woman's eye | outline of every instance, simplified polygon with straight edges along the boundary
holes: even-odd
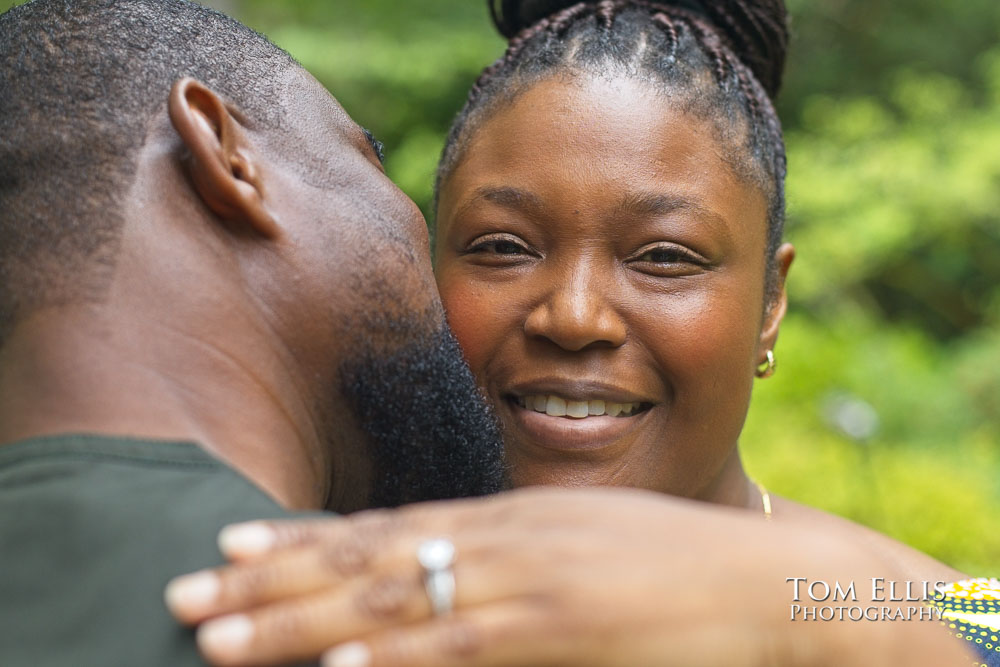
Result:
[[[683,261],[688,261],[692,258],[678,249],[668,248],[658,248],[646,252],[637,258],[638,261],[656,263],[675,263]]]
[[[487,237],[479,240],[471,245],[468,252],[475,254],[513,256],[527,255],[531,253],[522,242],[508,237]]]
[[[493,241],[485,244],[487,247],[491,247],[492,251],[498,254],[511,255],[521,254],[524,252],[524,248],[513,241],[503,240]]]
[[[670,247],[660,247],[651,249],[638,256],[635,261],[659,264],[694,263],[698,263],[698,258],[691,253],[680,248]]]
[[[648,248],[633,257],[631,262],[636,270],[655,276],[668,277],[678,277],[699,273],[707,267],[706,260],[696,253],[684,247],[671,245]]]

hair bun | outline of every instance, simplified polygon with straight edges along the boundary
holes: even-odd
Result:
[[[533,25],[542,19],[563,9],[579,4],[581,0],[487,0],[494,23],[501,35],[510,40],[522,30]]]
[[[600,0],[592,0],[590,4],[599,5],[681,9],[700,16],[713,26],[726,44],[753,73],[772,99],[777,95],[781,85],[788,45],[787,11],[783,0]],[[487,0],[494,23],[501,34],[509,40],[524,29],[561,10],[580,4],[580,0]]]

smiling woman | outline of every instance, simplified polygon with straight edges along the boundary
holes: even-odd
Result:
[[[795,251],[781,243],[783,156],[773,109],[747,67],[727,48],[708,49],[709,13],[646,3],[604,2],[592,5],[549,3],[554,16],[530,16],[505,58],[479,81],[446,146],[440,174],[435,257],[438,282],[451,324],[480,383],[496,405],[503,424],[514,484],[624,485],[763,511],[766,499],[744,473],[736,445],[747,411],[756,368],[771,360],[785,306],[784,281]],[[765,3],[747,6],[770,29],[759,36],[768,43],[784,41],[783,8]],[[524,18],[517,3],[507,2],[501,28]]]
[[[548,80],[536,85],[480,127],[460,165],[442,182],[436,252],[438,282],[450,321],[479,380],[494,401],[505,427],[515,483],[619,484],[759,508],[762,500],[748,485],[734,447],[747,409],[754,369],[774,343],[784,303],[765,309],[766,203],[757,188],[741,181],[722,159],[710,127],[674,109],[639,82],[588,76],[576,81]],[[778,261],[782,281],[793,251],[784,245]]]

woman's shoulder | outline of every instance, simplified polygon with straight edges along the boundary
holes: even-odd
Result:
[[[775,521],[787,524],[799,523],[810,528],[847,539],[867,548],[883,560],[891,571],[886,574],[912,581],[949,582],[965,579],[966,575],[920,551],[873,529],[837,515],[781,497],[772,495],[773,516]]]

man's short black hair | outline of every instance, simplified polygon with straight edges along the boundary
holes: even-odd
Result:
[[[100,300],[113,274],[122,223],[120,203],[132,185],[138,152],[145,142],[151,119],[165,107],[171,84],[185,75],[199,79],[238,107],[250,127],[279,127],[282,119],[282,75],[297,63],[263,36],[225,15],[186,0],[35,0],[0,14],[0,311],[0,345],[15,323],[41,307],[83,300]]]

